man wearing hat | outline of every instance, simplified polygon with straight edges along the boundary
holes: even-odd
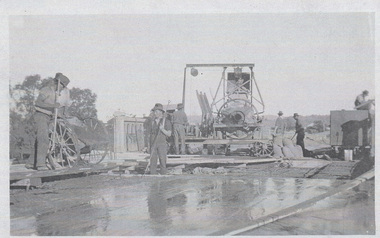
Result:
[[[44,170],[48,170],[48,167],[46,167],[46,159],[49,146],[49,122],[54,115],[55,108],[59,108],[61,105],[57,101],[58,94],[69,84],[70,80],[65,76],[61,73],[57,73],[54,79],[54,83],[49,84],[41,89],[39,94],[35,103],[35,110],[34,119],[36,127],[36,134],[35,147],[37,150],[35,154],[35,158],[27,162],[25,166],[29,169]]]
[[[67,116],[67,111],[68,107],[70,107],[72,103],[72,101],[70,97],[70,91],[68,87],[67,86],[69,82],[65,80],[62,78],[64,81],[63,85],[65,85],[58,95],[57,101],[60,105],[60,107],[58,110],[58,115],[63,116]]]
[[[295,135],[297,134],[296,140],[296,144],[302,147],[303,153],[305,156],[305,146],[304,144],[305,130],[301,121],[299,117],[300,117],[298,113],[294,113],[294,115],[293,117],[296,121],[296,130]]]
[[[285,122],[285,121],[282,116],[284,112],[280,111],[278,113],[278,118],[276,119],[274,133],[277,135],[281,135],[283,136],[285,132],[286,127]]]
[[[354,101],[355,107],[356,107],[362,104],[366,101],[366,97],[370,94],[369,93],[367,90],[364,90],[361,94],[356,97],[355,102]]]
[[[357,110],[370,110],[373,102],[375,100],[367,100],[366,98],[369,94],[370,93],[366,90],[364,90],[361,94],[357,96],[354,103]]]
[[[184,111],[184,107],[182,103],[177,104],[177,111],[174,112],[172,118],[174,133],[175,151],[178,156],[179,152],[179,139],[181,142],[181,154],[184,155],[185,153],[185,127],[187,126],[188,122],[187,116],[185,112]]]
[[[148,128],[150,136],[150,174],[157,174],[157,157],[160,162],[160,174],[166,174],[167,147],[166,138],[171,136],[171,131],[172,125],[170,121],[165,118],[163,107],[161,103],[157,103],[153,109],[152,109],[154,114],[154,118],[152,122],[152,127]]]

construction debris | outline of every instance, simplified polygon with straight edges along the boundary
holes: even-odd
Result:
[[[185,165],[180,165],[172,168],[168,168],[168,170],[167,174],[174,175],[179,175],[183,174],[183,170],[185,167]]]
[[[292,167],[293,163],[292,165],[292,161],[288,158],[285,158],[277,162],[275,162],[277,168],[278,167],[284,168],[288,168]]]
[[[201,168],[203,167],[195,167],[197,168],[193,169],[192,174],[223,174],[227,174],[227,170],[224,169],[224,167],[219,167],[216,169],[209,168],[205,167]]]

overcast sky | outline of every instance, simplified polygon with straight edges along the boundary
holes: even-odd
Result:
[[[22,81],[26,76],[38,74],[43,78],[54,76],[56,72],[61,72],[71,79],[70,87],[88,88],[98,95],[97,104],[98,114],[101,120],[110,119],[115,111],[119,109],[125,112],[138,115],[147,114],[157,101],[165,105],[169,99],[175,104],[182,101],[183,70],[186,64],[213,63],[255,63],[255,76],[266,106],[265,114],[275,114],[281,109],[287,117],[297,112],[303,115],[318,114],[329,114],[330,110],[352,109],[355,97],[365,89],[370,90],[370,98],[374,98],[375,62],[374,13],[242,13],[238,14],[176,14],[79,15],[9,16],[9,26],[10,80],[12,85]],[[211,99],[210,91],[215,92],[214,84],[220,80],[221,71],[215,77],[206,79],[203,89]],[[197,101],[189,100],[188,114],[201,114]],[[197,85],[192,85],[187,93],[194,96]],[[188,83],[196,83],[190,78]]]

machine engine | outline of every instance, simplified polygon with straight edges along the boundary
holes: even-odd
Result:
[[[218,89],[214,95],[211,95],[213,100],[210,104],[204,92],[197,93],[198,100],[202,110],[202,123],[201,127],[207,134],[202,136],[210,137],[210,133],[219,134],[221,133],[223,138],[239,138],[237,139],[248,138],[260,125],[262,118],[260,115],[264,112],[264,104],[253,73],[253,64],[233,64],[229,65],[211,65],[211,67],[218,67],[222,66],[223,70]],[[210,65],[190,65],[200,67],[210,67]],[[257,105],[263,108],[259,112]],[[226,72],[232,68],[234,72]]]

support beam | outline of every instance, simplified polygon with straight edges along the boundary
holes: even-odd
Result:
[[[124,119],[125,113],[119,112],[115,113],[114,114],[114,151],[115,153],[119,153],[126,152],[126,140],[124,132],[125,132],[124,124]]]

